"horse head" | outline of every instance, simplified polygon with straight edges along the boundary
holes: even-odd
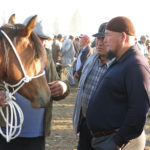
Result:
[[[0,29],[1,30],[5,32],[12,42],[19,56],[23,66],[25,72],[27,76],[32,77],[37,76],[43,72],[45,66],[46,60],[46,52],[40,40],[36,34],[33,31],[36,25],[36,20],[37,16],[32,17],[29,21],[27,25],[19,24],[15,24],[15,15],[13,14],[10,18],[8,24],[3,25]],[[4,35],[0,32],[0,79],[5,81],[10,84],[15,84],[19,82],[23,77],[24,79],[24,73],[14,52],[12,49],[12,47]],[[26,83],[20,88],[18,92],[25,97],[30,100],[32,107],[38,108],[42,107],[46,107],[49,104],[50,100],[50,91],[46,80],[45,75],[43,75],[39,77],[31,80],[30,82]]]

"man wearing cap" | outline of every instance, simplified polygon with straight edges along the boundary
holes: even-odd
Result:
[[[74,110],[73,119],[73,125],[76,133],[79,133],[79,139],[78,146],[78,150],[92,150],[91,143],[90,145],[92,137],[90,132],[87,126],[86,119],[86,112],[88,105],[89,101],[96,89],[98,82],[114,60],[115,59],[110,60],[106,59],[106,49],[104,45],[104,40],[106,23],[104,23],[100,25],[100,27],[97,33],[92,36],[96,37],[96,47],[97,53],[93,54],[94,55],[89,56],[83,67],[82,73],[81,76],[79,83],[75,106]]]
[[[90,49],[89,45],[90,41],[90,40],[89,36],[85,35],[79,36],[80,40],[79,39],[81,49],[80,49],[79,53],[77,57],[75,71],[74,75],[79,81],[80,78],[83,66],[87,58],[87,54],[89,53]]]
[[[60,96],[61,94],[61,92],[66,84],[64,86],[64,82],[60,81],[57,81],[61,79],[58,76],[56,69],[56,67],[53,60],[52,55],[51,49],[48,48],[47,44],[49,40],[52,40],[52,34],[49,33],[45,28],[46,28],[42,22],[41,20],[40,22],[38,22],[34,30],[34,31],[39,37],[42,43],[46,50],[47,54],[48,61],[47,62],[45,70],[46,68],[46,76],[51,92],[52,96],[55,97]],[[61,80],[66,81],[67,81],[67,78],[65,78]]]
[[[138,45],[140,50],[144,56],[148,56],[148,52],[146,48],[146,43],[147,37],[144,35],[143,35],[139,38],[141,39],[137,42],[137,46]]]
[[[51,96],[50,102],[47,108],[42,108],[36,109],[31,107],[30,103],[26,98],[22,96],[18,93],[15,94],[16,100],[23,112],[24,116],[24,121],[23,123],[21,132],[19,136],[11,141],[11,142],[7,143],[5,139],[0,136],[0,149],[5,150],[45,150],[45,137],[50,135],[50,130],[52,115],[52,106],[53,100],[59,100],[64,98],[68,95],[69,91],[67,84],[61,81],[60,80],[56,71],[56,68],[52,58],[51,51],[46,48],[47,46],[47,41],[51,38],[48,33],[43,31],[43,26],[40,21],[38,25],[38,22],[35,29],[35,33],[39,36],[43,45],[46,49],[47,51],[48,61],[46,66],[45,67],[46,73],[46,77],[51,93],[52,98]],[[5,97],[4,92],[3,94],[1,90],[0,92],[0,105],[4,106],[3,105],[2,101]]]
[[[121,17],[116,17],[109,21],[106,27],[104,43],[105,43],[107,51],[107,58],[116,57],[116,60],[107,71],[100,82],[99,82],[95,92],[91,99],[90,99],[87,111],[86,116],[88,127],[93,137],[92,140],[92,147],[96,150],[143,150],[145,146],[145,134],[143,130],[146,120],[146,116],[150,105],[149,101],[150,91],[150,73],[149,66],[143,55],[139,51],[136,45],[136,35],[134,26],[129,18],[120,16]]]

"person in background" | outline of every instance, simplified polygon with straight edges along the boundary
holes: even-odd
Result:
[[[80,46],[79,37],[76,37],[73,43],[74,44],[75,52],[75,57],[77,57],[80,50]]]
[[[80,41],[80,46],[81,48],[77,57],[75,68],[75,70],[74,77],[78,79],[79,80],[81,75],[82,69],[86,60],[87,60],[87,54],[89,53],[90,49],[89,45],[90,41],[90,40],[89,36],[85,35],[83,35],[79,37],[80,39],[79,43]]]
[[[106,46],[105,48],[104,43],[105,31],[106,23],[102,23],[99,28],[97,33],[93,35],[96,39],[96,53],[88,57],[88,58],[83,67],[82,73],[81,75],[81,79],[79,82],[78,90],[75,104],[73,118],[73,124],[76,134],[79,133],[79,135],[78,150],[92,150],[91,144],[92,136],[89,129],[88,128],[86,120],[86,110],[88,106],[89,101],[91,98],[96,89],[98,82],[102,77],[114,60],[114,57],[112,60],[108,60],[106,57]]]
[[[55,64],[60,61],[59,57],[60,59],[60,53],[62,46],[62,39],[63,39],[61,34],[58,34],[56,38],[53,42],[52,47],[52,53],[53,59],[55,63]]]
[[[138,48],[136,44],[136,33],[133,24],[129,18],[123,16],[119,16],[112,19],[108,22],[106,27],[105,34],[104,43],[106,47],[107,53],[107,58],[116,57],[116,61],[111,65],[103,77],[97,85],[96,90],[89,102],[86,114],[86,118],[87,124],[92,136],[93,136],[91,144],[94,150],[143,150],[145,146],[145,136],[144,127],[146,120],[148,110],[150,106],[149,98],[150,94],[150,71],[149,66],[145,58],[141,53]]]
[[[97,52],[96,51],[96,37],[91,43],[90,47],[93,49],[93,53]]]
[[[150,40],[148,38],[146,41],[146,49],[148,52],[149,54],[150,52]]]
[[[62,46],[61,53],[61,64],[66,67],[67,71],[68,69],[68,73],[67,77],[71,86],[75,85],[75,80],[73,74],[73,67],[72,67],[74,62],[75,52],[74,46],[73,44],[74,40],[74,36],[70,35],[69,38],[64,41]]]
[[[31,107],[30,103],[26,98],[22,96],[18,93],[15,94],[16,100],[16,101],[21,108],[23,112],[24,116],[24,120],[21,132],[19,136],[8,143],[6,141],[1,135],[0,137],[0,149],[5,150],[45,150],[45,137],[50,135],[50,130],[52,115],[52,106],[53,100],[60,100],[65,98],[69,93],[69,87],[66,80],[66,83],[60,80],[56,71],[56,68],[54,62],[52,58],[51,51],[46,48],[46,44],[49,39],[50,39],[50,35],[44,30],[44,24],[41,23],[43,22],[38,22],[36,26],[34,31],[39,37],[43,45],[46,49],[48,60],[45,70],[46,70],[46,77],[51,93],[51,97],[49,105],[47,108],[42,108],[36,109]],[[3,97],[3,101],[4,100],[4,96],[2,92],[0,92]],[[25,21],[27,22],[31,17],[30,17]],[[1,83],[0,86],[1,88]]]
[[[147,37],[144,35],[143,34],[140,38],[140,39],[137,44],[140,50],[144,56],[147,56],[148,54],[148,52],[146,48],[146,43]]]

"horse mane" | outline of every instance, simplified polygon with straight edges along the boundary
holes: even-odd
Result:
[[[32,32],[29,38],[31,38],[32,43],[34,44],[33,48],[34,52],[32,56],[30,56],[30,59],[29,57],[26,65],[28,65],[29,66],[31,62],[32,62],[36,59],[41,59],[45,62],[42,63],[46,64],[47,62],[46,51],[37,35],[33,32]],[[21,24],[6,24],[4,25],[3,25],[0,29],[4,31],[8,35],[12,42],[13,42],[14,46],[17,45],[17,38],[21,32],[18,32],[25,28],[25,25]],[[5,62],[8,69],[9,65],[8,67],[9,62],[9,58],[8,55],[10,50],[12,49],[10,45],[8,47],[8,42],[2,33],[0,31],[0,41],[2,42],[1,44],[1,48],[5,50],[1,51],[1,53],[4,53],[5,60],[4,64]],[[20,38],[22,37],[24,36],[20,36]]]

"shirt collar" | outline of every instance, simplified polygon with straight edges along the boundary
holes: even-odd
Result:
[[[107,62],[106,63],[107,68],[109,68],[111,65],[116,59],[117,58],[113,58]]]
[[[86,47],[88,46],[84,46],[82,49],[82,52]]]
[[[137,46],[135,45],[136,46],[131,46],[121,57],[116,61],[120,63],[123,62],[130,54],[131,56],[131,53],[135,50]]]
[[[117,58],[112,58],[112,59],[103,64],[99,58],[100,66],[100,67],[105,66],[108,68],[112,65],[110,64],[114,64],[113,63],[116,59]]]

